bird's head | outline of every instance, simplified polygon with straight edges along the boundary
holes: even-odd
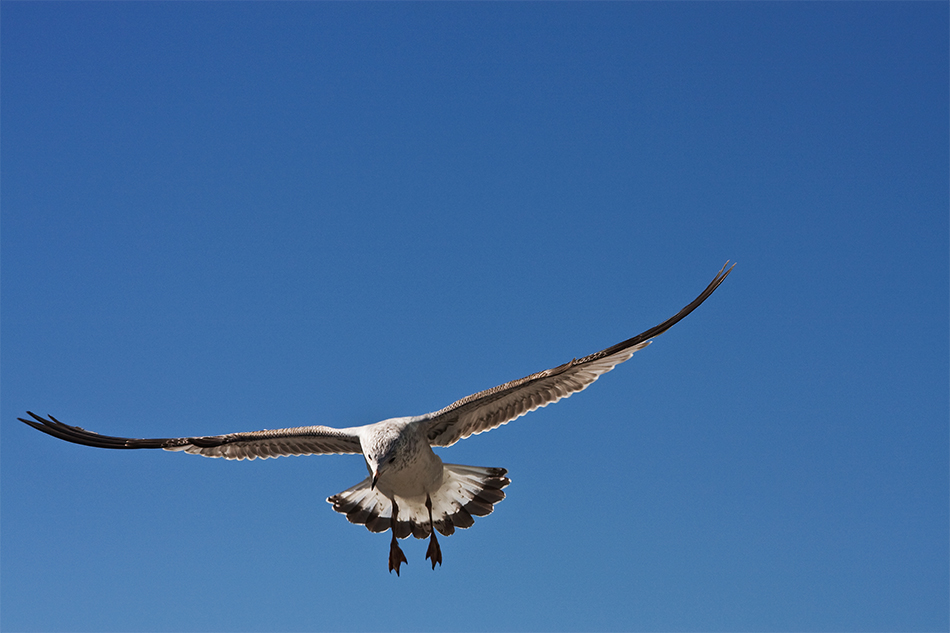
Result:
[[[391,450],[385,453],[377,455],[371,454],[365,456],[368,470],[372,479],[371,489],[375,489],[379,478],[391,465],[393,461],[393,455],[394,451]]]
[[[405,445],[405,438],[402,437],[401,432],[405,425],[401,419],[387,420],[371,426],[373,432],[364,434],[361,438],[361,442],[364,456],[372,481],[372,489],[376,487],[378,481],[392,466],[395,458],[399,452],[401,446]]]

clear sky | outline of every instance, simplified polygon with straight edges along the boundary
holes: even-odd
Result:
[[[613,3],[606,4],[4,3],[0,7],[2,102],[2,331],[0,628],[6,631],[637,630],[945,631],[948,627],[948,445],[948,119],[948,3]],[[581,394],[440,452],[447,462],[509,468],[508,497],[472,528],[442,539],[444,566],[429,570],[423,541],[402,541],[409,561],[400,578],[386,571],[389,538],[347,523],[324,500],[366,477],[359,456],[299,457],[238,463],[156,451],[108,451],[61,443],[16,421],[27,409],[106,434],[140,437],[200,435],[314,424],[348,426],[438,409],[466,395],[601,349],[655,325],[696,296],[728,258],[739,263],[722,287],[692,315]]]

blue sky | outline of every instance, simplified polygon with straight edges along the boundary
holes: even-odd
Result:
[[[946,631],[950,588],[948,457],[948,119],[948,5],[944,3],[592,4],[4,3],[0,7],[2,278],[0,627],[7,631],[680,630]],[[442,541],[445,565],[433,572],[424,561],[425,541],[403,541],[409,563],[399,578],[386,572],[388,538],[349,524],[324,501],[366,476],[359,456],[293,458],[237,463],[155,451],[105,451],[58,442],[15,421],[28,409],[106,434],[141,437],[213,434],[309,424],[346,426],[435,410],[463,396],[606,347],[654,325],[689,303],[728,258],[739,264],[717,293],[691,316],[583,393],[441,452],[447,462],[508,468],[512,482],[494,514]]]

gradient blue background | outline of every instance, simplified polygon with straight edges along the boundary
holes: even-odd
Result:
[[[649,630],[945,631],[948,627],[948,12],[947,3],[614,4],[2,3],[2,497],[0,626],[6,631]],[[312,424],[354,425],[437,409],[461,397],[616,343],[674,314],[706,285],[727,258],[739,262],[732,276],[700,310],[582,394],[441,452],[446,461],[509,468],[512,484],[493,515],[443,541],[444,567],[427,569],[424,540],[403,542],[410,561],[400,578],[386,573],[388,538],[349,524],[323,500],[366,476],[359,456],[229,462],[154,451],[100,451],[51,439],[15,421],[28,409],[110,435],[168,437]]]

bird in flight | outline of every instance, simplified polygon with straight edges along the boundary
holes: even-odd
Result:
[[[431,447],[448,447],[465,438],[496,428],[534,410],[581,391],[692,312],[715,291],[733,269],[727,262],[701,294],[675,315],[660,324],[629,339],[585,357],[470,395],[437,411],[418,416],[392,418],[364,426],[344,428],[310,426],[193,437],[140,439],[106,436],[60,422],[51,415],[47,419],[28,411],[29,419],[17,419],[51,436],[81,445],[113,449],[161,449],[235,460],[321,454],[363,454],[369,474],[364,481],[327,499],[335,511],[344,514],[351,523],[364,525],[372,532],[392,531],[388,567],[399,575],[401,564],[408,562],[397,541],[411,535],[418,539],[430,538],[426,556],[434,568],[443,561],[436,532],[449,537],[456,529],[473,526],[475,516],[486,516],[505,495],[502,489],[510,483],[505,468],[478,467],[444,463]]]

